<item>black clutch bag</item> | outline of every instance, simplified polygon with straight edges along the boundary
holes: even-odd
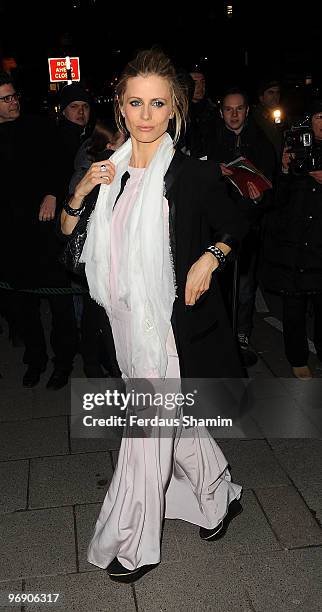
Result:
[[[85,275],[85,264],[80,262],[80,258],[87,235],[87,224],[90,216],[95,207],[96,199],[93,202],[89,202],[85,207],[81,215],[77,224],[68,239],[60,255],[59,260],[67,270],[77,275]]]

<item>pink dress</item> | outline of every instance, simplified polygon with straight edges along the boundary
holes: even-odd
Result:
[[[180,426],[166,436],[160,435],[159,428],[155,428],[151,437],[123,437],[119,453],[118,462],[101,510],[88,551],[88,562],[105,569],[115,557],[127,568],[132,570],[143,565],[155,564],[160,561],[160,543],[163,518],[180,519],[210,529],[216,527],[227,513],[230,502],[241,496],[241,487],[231,482],[227,461],[219,447],[204,427],[184,428]],[[122,249],[122,234],[144,175],[144,169],[129,168],[130,176],[113,212],[111,238],[111,272],[110,281],[112,304],[111,324],[119,366],[125,378],[130,376],[131,336],[131,312],[126,304],[118,299],[118,272]],[[173,332],[171,327],[167,343],[168,361],[166,378],[171,379],[180,391],[180,374],[179,361]],[[164,200],[165,223],[168,222],[168,202]]]

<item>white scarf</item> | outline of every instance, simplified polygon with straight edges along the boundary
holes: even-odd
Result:
[[[131,210],[130,217],[125,229],[118,280],[119,298],[127,303],[131,311],[132,367],[131,376],[145,378],[153,369],[161,379],[165,376],[168,361],[166,343],[170,327],[175,291],[174,276],[170,252],[169,230],[164,221],[163,203],[164,177],[169,166],[173,155],[173,143],[171,137],[166,133],[151,161],[145,171],[136,200]],[[87,229],[87,236],[80,261],[85,262],[85,269],[91,297],[103,307],[111,318],[112,312],[109,286],[110,270],[110,237],[113,206],[121,187],[121,179],[128,166],[132,151],[132,146],[130,138],[113,155],[110,159],[116,166],[116,175],[111,185],[101,185],[95,208],[90,218]]]

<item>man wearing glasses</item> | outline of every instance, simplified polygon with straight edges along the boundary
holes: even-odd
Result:
[[[9,121],[13,121],[19,117],[20,112],[19,95],[15,92],[12,84],[5,84],[0,88],[3,94],[0,98],[0,123]]]
[[[57,261],[54,227],[50,227],[50,217],[44,219],[40,212],[45,205],[55,204],[56,198],[55,175],[56,127],[49,119],[21,113],[19,98],[11,78],[6,72],[0,72],[0,157],[1,203],[0,280],[7,283],[15,290],[0,290],[0,305],[9,323],[21,337],[25,345],[24,362],[28,367],[22,379],[24,387],[33,387],[39,382],[41,374],[46,368],[48,357],[40,310],[40,294],[32,290],[43,287],[64,287],[70,285],[64,269]],[[53,374],[46,385],[50,388],[57,389],[66,384],[77,348],[77,333],[72,295],[48,294],[52,317],[51,344],[54,355],[54,372],[61,373],[57,384],[57,375],[52,385]]]

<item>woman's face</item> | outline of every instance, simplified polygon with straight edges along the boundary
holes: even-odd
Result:
[[[122,103],[120,107],[125,120],[126,126],[131,136],[141,143],[154,143],[163,136],[167,129],[169,121],[173,116],[173,110],[170,87],[167,80],[156,75],[131,77],[127,83]]]

